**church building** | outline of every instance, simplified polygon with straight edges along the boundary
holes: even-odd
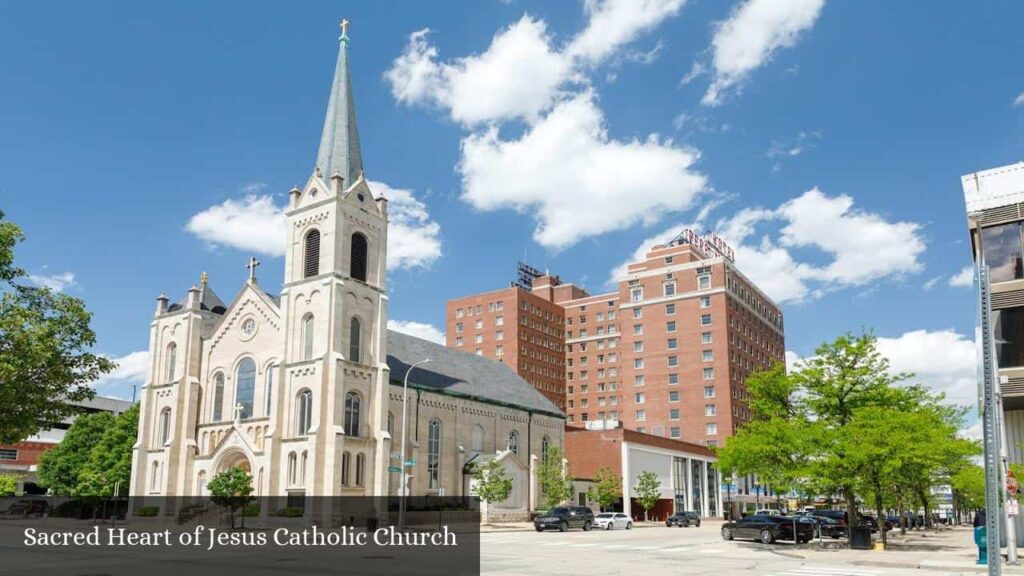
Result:
[[[379,496],[400,494],[403,381],[408,378],[406,457],[410,495],[468,496],[473,462],[498,457],[515,483],[512,496],[497,507],[520,512],[544,502],[536,482],[537,467],[547,446],[564,446],[564,413],[508,367],[489,359],[388,330],[387,266],[388,200],[372,190],[364,176],[349,69],[347,25],[345,21],[316,164],[304,187],[292,189],[289,196],[284,280],[278,295],[266,291],[257,280],[255,259],[250,260],[248,279],[227,304],[213,291],[206,274],[175,304],[164,294],[158,298],[149,341],[150,370],[142,390],[138,441],[134,448],[130,491],[134,507],[165,504],[160,514],[172,515],[186,498],[208,495],[207,483],[219,472],[235,466],[251,472],[255,496],[287,497],[292,503],[310,496]]]

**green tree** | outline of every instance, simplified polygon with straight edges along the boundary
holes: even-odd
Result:
[[[19,478],[20,477],[14,474],[6,473],[4,474],[0,474],[0,496],[10,496],[15,495]]]
[[[609,468],[603,467],[596,472],[594,479],[595,496],[601,510],[604,511],[612,506],[622,495],[621,476]]]
[[[218,504],[229,508],[232,528],[234,527],[235,509],[243,508],[242,525],[244,529],[244,507],[251,499],[251,495],[253,490],[251,474],[243,469],[232,467],[214,475],[207,486],[213,501]]]
[[[951,476],[950,481],[957,510],[961,514],[985,507],[985,494],[984,469],[980,466],[971,464],[960,468]]]
[[[85,414],[75,419],[62,440],[56,447],[43,453],[40,459],[38,475],[41,484],[51,490],[54,494],[74,496],[82,495],[83,474],[92,456],[93,448],[100,443],[108,429],[114,426],[115,418],[111,413],[100,412],[92,414]]]
[[[139,405],[134,405],[117,417],[112,426],[108,427],[90,453],[89,458],[80,472],[80,483],[77,490],[81,495],[97,496],[112,496],[115,487],[120,483],[118,496],[128,494],[132,460],[132,447],[136,443],[139,415]]]
[[[561,450],[555,446],[549,446],[538,468],[537,475],[541,490],[545,498],[545,505],[550,508],[571,500],[573,493],[573,479],[568,475],[563,462],[563,456]]]
[[[14,249],[16,244],[24,239],[21,229],[0,214],[0,336],[0,407],[0,443],[16,443],[50,425],[80,412],[72,403],[91,398],[96,394],[89,384],[116,367],[113,362],[89,351],[95,343],[95,335],[90,327],[91,317],[82,300],[44,288],[23,284],[24,271],[14,265]]]
[[[489,504],[506,500],[511,493],[513,486],[513,480],[506,475],[504,465],[496,459],[491,458],[485,465],[475,467],[474,475],[476,479],[475,490],[478,497]]]
[[[661,492],[661,485],[656,473],[649,471],[645,471],[637,476],[637,482],[634,489],[638,502],[644,510],[644,518],[647,522],[649,512],[657,503],[660,498]]]

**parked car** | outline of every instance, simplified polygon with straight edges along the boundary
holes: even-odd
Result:
[[[700,528],[701,522],[699,514],[694,511],[685,511],[683,512],[678,512],[668,517],[665,522],[667,527],[677,526],[682,527],[688,527],[692,525]]]
[[[589,531],[593,527],[595,518],[593,513],[589,508],[573,506],[554,507],[547,512],[538,516],[534,520],[535,529],[540,532],[548,528],[557,529],[563,533],[571,528],[581,528],[585,531]]]
[[[807,522],[794,522],[794,518],[790,517],[763,515],[754,514],[746,517],[736,522],[729,522],[724,524],[720,530],[723,540],[748,539],[759,541],[765,544],[770,544],[778,540],[793,540],[799,543],[806,543],[814,538],[814,524]]]
[[[803,514],[797,516],[798,521],[803,521],[813,524],[815,528],[814,531],[815,536],[828,537],[836,539],[846,536],[846,527],[834,519],[828,517],[809,514]]]
[[[49,512],[49,505],[47,501],[42,499],[22,499],[16,501],[9,506],[7,513],[10,516],[20,516],[25,517],[34,516],[39,517]]]
[[[848,522],[847,512],[840,510],[815,510],[810,513],[815,516],[829,518],[837,522],[839,525],[846,526]]]
[[[755,515],[782,516],[786,516],[785,512],[782,511],[776,508],[766,508],[764,509],[759,509],[754,512]]]
[[[627,515],[623,513],[614,513],[609,512],[596,515],[594,519],[594,527],[601,528],[608,530],[623,528],[629,531],[633,526],[632,519]]]

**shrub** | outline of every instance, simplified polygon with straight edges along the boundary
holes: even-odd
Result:
[[[275,513],[276,516],[293,518],[302,516],[304,512],[304,508],[295,506],[290,506],[284,508],[278,509]]]
[[[244,509],[244,515],[248,517],[254,517],[259,515],[261,509],[260,504],[256,503],[248,504]]]
[[[140,517],[154,517],[158,515],[160,508],[156,506],[143,506],[138,509],[136,515]]]

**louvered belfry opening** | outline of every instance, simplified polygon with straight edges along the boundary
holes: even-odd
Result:
[[[354,233],[351,238],[350,277],[361,281],[366,282],[367,278],[367,261],[368,245],[366,237],[359,233]]]
[[[304,278],[315,276],[319,274],[320,236],[319,231],[314,229],[307,234],[305,238],[304,255]]]

